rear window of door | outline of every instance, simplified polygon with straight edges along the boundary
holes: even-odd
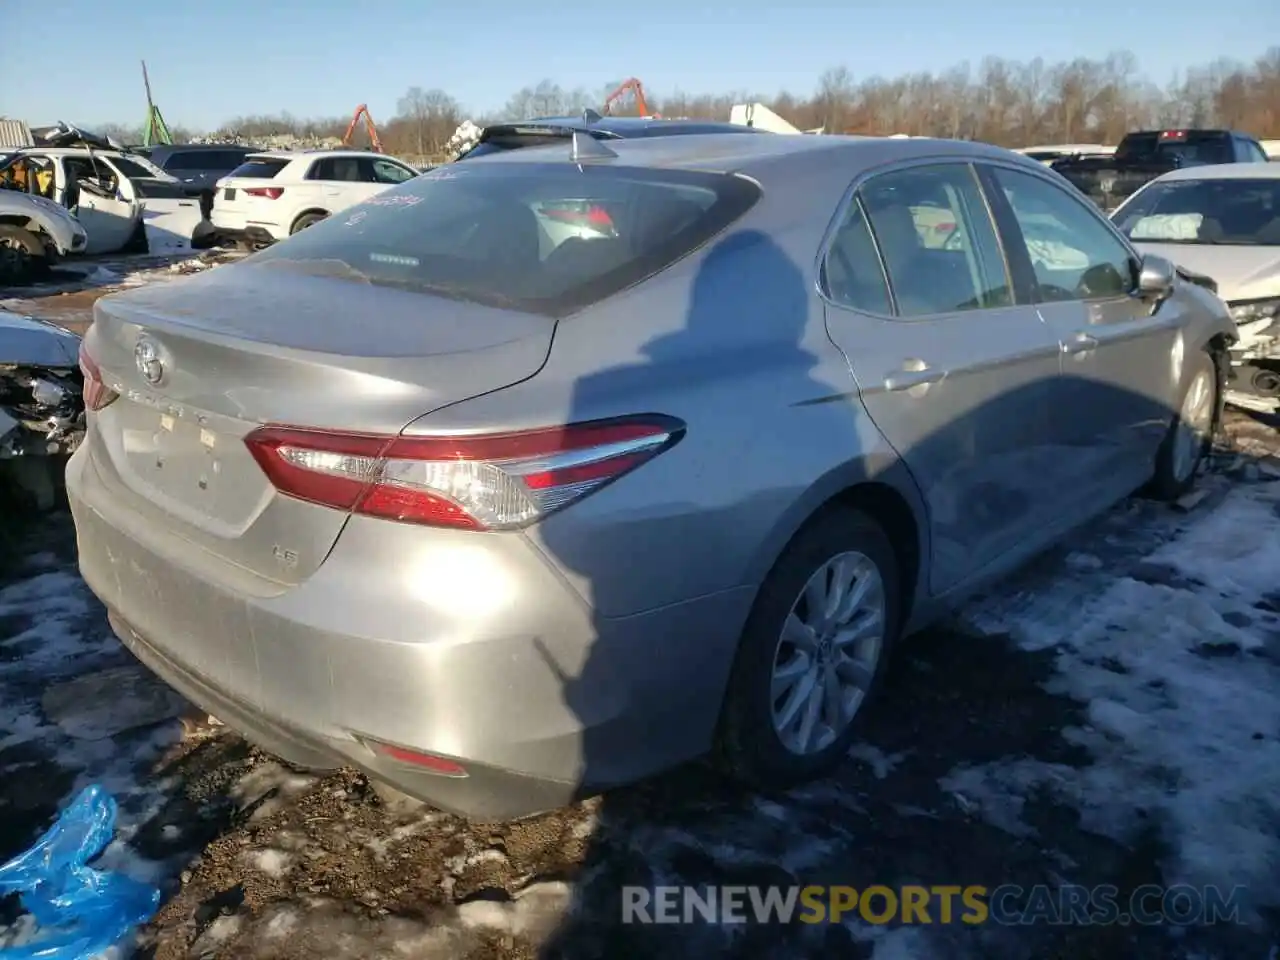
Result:
[[[831,239],[822,268],[822,284],[830,300],[838,305],[868,313],[890,315],[893,311],[888,287],[879,255],[860,201],[855,197],[843,221]]]
[[[425,292],[453,298],[559,316],[583,308],[659,272],[714,237],[756,203],[760,188],[740,177],[702,172],[561,165],[451,165],[392,187],[290,238],[290,242],[255,255],[255,263]]]
[[[1130,292],[1135,282],[1133,259],[1129,250],[1088,202],[1044,178],[1020,171],[992,166],[991,173],[1012,209],[1022,237],[1006,238],[1010,244],[1021,241],[1034,269],[1038,300],[1057,301],[1115,297]]]
[[[1269,158],[1258,143],[1246,138],[1241,138],[1240,143],[1242,151],[1241,159],[1247,162],[1269,162]]]
[[[975,173],[969,164],[950,163],[911,167],[874,176],[857,191],[886,268],[898,315],[907,318],[1010,306],[1013,302],[1008,273],[994,226]]]
[[[327,157],[317,160],[313,165],[307,175],[307,179],[334,182],[370,182],[370,175],[363,157]]]

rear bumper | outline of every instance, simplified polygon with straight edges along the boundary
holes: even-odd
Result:
[[[92,433],[68,466],[67,483],[84,579],[110,610],[112,626],[137,657],[178,691],[266,749],[300,765],[323,768],[351,765],[435,806],[476,818],[509,818],[551,809],[697,756],[709,747],[740,626],[752,596],[738,589],[622,619],[598,619],[523,536],[426,531],[369,519],[352,519],[323,566],[302,585],[272,594],[240,588],[217,568],[226,565],[128,507],[130,492],[114,489],[94,462]],[[445,777],[389,760],[365,744],[370,739],[454,759],[467,769],[468,777]],[[442,554],[461,576],[412,578],[414,565],[426,566],[426,553]]]

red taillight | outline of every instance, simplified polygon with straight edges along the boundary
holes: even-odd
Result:
[[[117,393],[104,384],[100,369],[96,363],[88,353],[82,341],[79,351],[79,366],[83,376],[82,396],[87,410],[96,411],[103,409],[118,397]]]
[[[393,437],[320,431],[286,426],[263,426],[244,438],[249,450],[277,490],[288,496],[337,509],[400,522],[478,530],[508,529],[524,526],[583,497],[641,465],[676,442],[684,432],[684,424],[666,416],[646,415],[510,433],[466,436]]]
[[[368,740],[367,744],[374,752],[393,761],[415,767],[424,771],[439,775],[462,778],[469,776],[464,767],[452,760],[434,754],[426,753],[376,741]]]
[[[249,196],[266,198],[271,199],[278,199],[284,192],[283,188],[273,187],[266,187],[264,188],[252,188],[244,189],[244,193]]]

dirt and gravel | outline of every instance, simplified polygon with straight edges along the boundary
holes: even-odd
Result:
[[[106,860],[162,885],[163,906],[137,939],[141,956],[152,958],[511,958],[690,957],[1040,960],[1102,958],[1275,958],[1280,951],[1280,548],[1280,432],[1274,422],[1233,412],[1226,441],[1196,499],[1173,509],[1138,500],[1123,504],[947,623],[903,645],[844,769],[827,781],[776,796],[744,792],[699,763],[557,812],[514,823],[472,823],[439,812],[385,805],[355,771],[322,776],[288,768],[188,710],[134,663],[111,637],[103,612],[74,572],[74,532],[65,513],[26,521],[21,550],[0,560],[0,861],[28,844],[79,785],[101,781],[121,800],[121,834]],[[1239,922],[1215,925],[881,926],[853,917],[842,923],[638,926],[621,922],[624,885],[967,884],[1113,884],[1121,895],[1150,883],[1244,888]],[[16,902],[0,900],[0,949],[24,936]],[[50,306],[69,322],[106,284]]]

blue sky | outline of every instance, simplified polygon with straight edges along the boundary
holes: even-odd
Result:
[[[784,3],[755,0],[641,0],[631,3],[495,0],[436,3],[408,0],[216,0],[212,2],[60,0],[52,17],[46,4],[4,0],[3,34],[24,39],[0,56],[0,113],[39,123],[142,122],[146,111],[138,59],[146,57],[156,99],[170,125],[210,129],[233,115],[288,111],[298,116],[341,116],[365,101],[376,120],[394,114],[397,99],[411,86],[446,88],[474,114],[498,109],[515,90],[545,78],[593,90],[625,76],[638,76],[657,97],[670,91],[811,91],[824,68],[844,64],[857,79],[978,62],[985,56],[1056,61],[1132,48],[1149,77],[1164,84],[1176,70],[1223,57],[1252,59],[1280,40],[1280,0],[1147,0],[1048,0],[856,0]]]

